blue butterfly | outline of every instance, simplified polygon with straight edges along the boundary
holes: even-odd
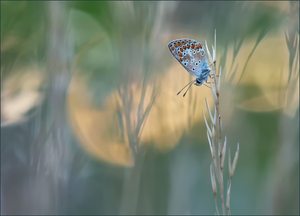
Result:
[[[196,40],[186,39],[177,39],[169,42],[168,46],[172,54],[185,69],[192,75],[197,78],[186,85],[186,86],[177,93],[177,96],[184,89],[189,86],[183,96],[184,97],[187,92],[192,85],[193,84],[199,86],[205,83],[209,76],[211,70],[209,66],[205,51],[202,44]]]

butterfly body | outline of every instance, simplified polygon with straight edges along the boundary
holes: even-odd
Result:
[[[195,40],[189,39],[178,39],[170,42],[169,42],[168,46],[172,54],[176,59],[189,73],[195,77],[196,77],[194,84],[198,86],[202,85],[205,81],[206,82],[209,76],[211,70],[209,66],[208,61],[206,57],[205,52],[203,45],[199,42]]]

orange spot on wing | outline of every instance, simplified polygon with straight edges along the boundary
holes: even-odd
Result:
[[[197,48],[202,48],[202,46],[199,42],[197,45]]]
[[[197,50],[198,48],[202,48],[201,44],[197,44],[196,46]]]

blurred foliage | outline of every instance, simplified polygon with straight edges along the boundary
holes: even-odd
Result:
[[[2,62],[1,73],[4,78],[18,67],[29,66],[32,64],[42,64],[45,59],[45,55],[44,55],[46,47],[45,38],[46,34],[45,30],[46,26],[45,25],[46,17],[44,16],[45,12],[45,3],[41,2],[29,2],[25,1],[21,2],[1,1],[1,56]]]
[[[240,142],[240,157],[236,173],[232,183],[232,214],[299,214],[299,158],[296,154],[299,150],[299,60],[299,2],[201,1],[158,2],[154,1],[76,1],[58,2],[28,1],[1,1],[1,187],[1,214],[119,214],[123,201],[137,198],[134,214],[213,214],[214,208],[209,175],[210,156],[203,119],[204,98],[212,99],[208,87],[193,87],[186,98],[176,97],[176,91],[191,79],[172,57],[167,48],[168,41],[181,37],[188,37],[203,41],[207,40],[210,48],[215,28],[217,32],[217,58],[224,70],[224,81],[221,100],[224,119],[224,131],[230,144]],[[151,98],[147,90],[154,89],[158,92],[152,110],[144,124],[141,139],[140,167],[134,165],[134,160],[127,142],[120,138],[126,129],[119,124],[122,108],[117,106],[118,92],[121,88],[129,89],[128,99],[133,104],[128,114],[131,119],[135,119],[135,111],[140,105],[140,96],[145,91],[144,99],[147,103]],[[65,58],[59,59],[52,68],[49,62],[50,43],[53,38],[53,26],[50,26],[52,3],[62,9],[62,18],[56,25],[63,24],[65,34],[58,32],[58,42],[65,53],[72,53],[70,66],[63,68]],[[47,161],[46,165],[54,169],[42,169],[39,161]],[[59,126],[52,120],[62,113]],[[63,45],[67,40],[72,46],[69,51]],[[131,189],[127,195],[124,189],[128,185]],[[58,100],[61,95],[66,95],[65,101]],[[58,69],[55,77],[50,69]]]

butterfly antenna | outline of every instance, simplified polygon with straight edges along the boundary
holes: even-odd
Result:
[[[195,81],[193,80],[191,81],[180,90],[177,94],[178,95],[188,86],[193,82]]]
[[[183,95],[184,98],[186,94],[193,84],[194,83],[191,83]]]

